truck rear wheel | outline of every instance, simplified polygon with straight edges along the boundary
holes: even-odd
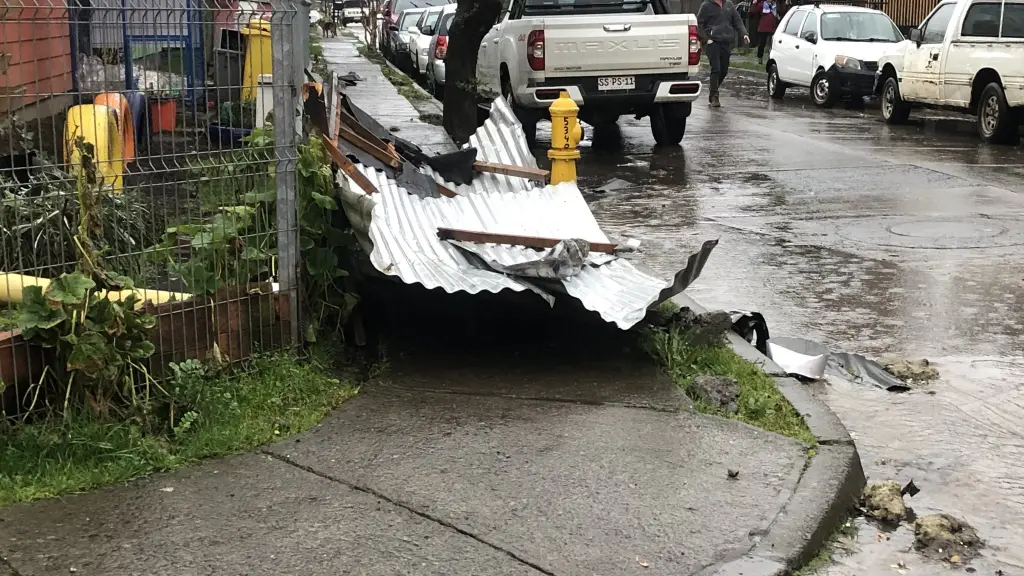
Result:
[[[1003,88],[997,83],[992,82],[985,87],[979,100],[977,113],[979,134],[984,142],[995,144],[1014,144],[1018,139],[1018,121],[1007,102]]]
[[[656,143],[661,146],[674,146],[679,145],[685,133],[687,117],[689,116],[692,107],[690,103],[673,103],[669,104],[653,104],[650,114],[651,131]]]

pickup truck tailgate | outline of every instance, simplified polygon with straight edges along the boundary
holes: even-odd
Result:
[[[664,70],[687,67],[689,46],[689,25],[696,25],[696,18],[691,14],[655,15],[630,15],[560,16],[543,18],[545,49],[545,70],[551,72],[581,74]]]

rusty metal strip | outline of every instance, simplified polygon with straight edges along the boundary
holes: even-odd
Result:
[[[437,190],[440,195],[449,198],[453,198],[459,195],[453,191],[440,183],[436,183]]]
[[[394,151],[393,146],[390,146],[368,129],[358,122],[358,120],[341,107],[339,105],[339,127],[347,127],[355,134],[374,146],[378,149],[388,151],[398,165],[392,164],[388,161],[389,164],[396,168],[400,166],[402,162],[401,157]]]
[[[454,240],[478,243],[487,243],[518,246],[539,249],[550,249],[563,240],[561,239],[503,234],[438,227],[437,232],[438,238],[442,240]],[[615,253],[616,245],[609,243],[590,243],[590,252]]]
[[[379,192],[378,188],[362,173],[358,169],[338,148],[328,137],[322,136],[326,148],[334,161],[345,174],[349,177],[367,194],[375,194]]]
[[[382,141],[379,148],[374,142],[366,140],[354,131],[347,125],[343,123],[339,127],[339,135],[342,139],[370,155],[376,159],[393,168],[399,168],[401,165],[401,161],[398,157],[393,156]]]
[[[519,177],[544,183],[546,183],[549,174],[548,170],[537,168],[488,162],[478,160],[474,162],[473,167],[475,171],[502,175]]]

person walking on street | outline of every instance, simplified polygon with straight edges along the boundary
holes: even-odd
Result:
[[[754,0],[751,5],[750,10],[750,14],[758,14],[759,18],[757,27],[758,45],[757,55],[759,64],[763,64],[763,59],[766,46],[771,42],[771,37],[775,32],[780,21],[780,16],[779,7],[776,0]]]
[[[738,36],[742,35],[745,44],[749,44],[749,36],[738,11],[731,0],[704,0],[698,11],[697,18],[699,33],[705,43],[705,50],[710,66],[710,83],[709,102],[712,107],[720,107],[719,89],[728,73],[730,57]]]

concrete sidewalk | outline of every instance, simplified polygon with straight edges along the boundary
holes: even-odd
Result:
[[[816,515],[808,525],[794,501],[802,489],[829,493],[844,471],[830,471],[825,478],[808,478],[806,445],[738,422],[694,413],[679,389],[637,348],[637,338],[580,311],[517,303],[499,295],[463,297],[401,287],[403,306],[383,287],[367,302],[392,354],[383,380],[369,386],[312,431],[255,453],[207,462],[197,467],[83,495],[0,509],[0,553],[19,576],[69,573],[98,576],[183,574],[424,575],[579,575],[640,573],[669,576],[694,574],[745,555],[758,540],[778,543],[778,554],[799,547],[819,523]],[[756,571],[745,568],[724,574],[782,574],[782,564],[762,559]]]
[[[359,41],[346,34],[353,33],[361,34],[362,28],[354,27],[352,32],[340,33],[337,37],[322,39],[325,59],[330,69],[341,75],[356,71],[365,80],[350,87],[344,87],[344,92],[355,105],[400,137],[417,144],[428,154],[453,152],[456,148],[442,127],[421,121],[421,111],[400,94],[387,78],[383,76],[379,65],[360,56],[358,52]],[[441,115],[441,107],[431,99],[424,99],[420,105],[430,107],[429,113]]]

